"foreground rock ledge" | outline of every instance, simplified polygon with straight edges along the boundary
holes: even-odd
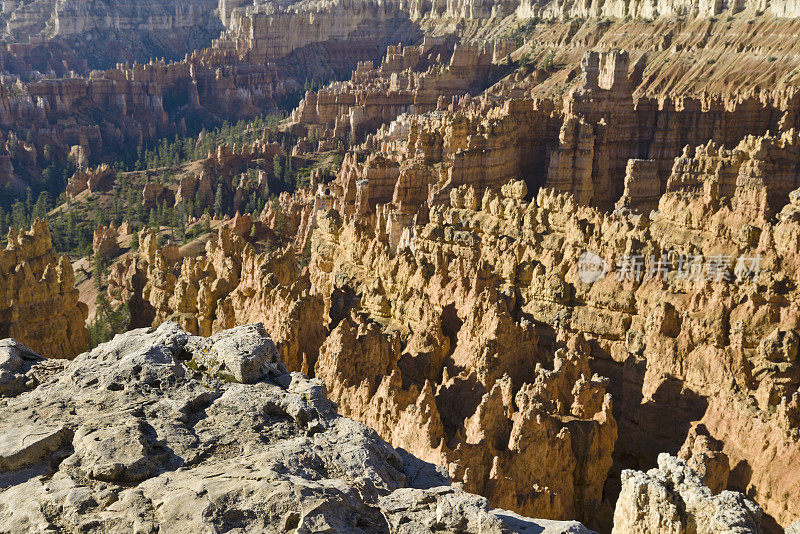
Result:
[[[288,373],[261,324],[241,326],[206,339],[189,335],[171,322],[157,328],[131,331],[40,376],[29,391],[0,391],[0,532],[346,532],[482,532],[589,533],[580,523],[533,520],[490,508],[487,499],[454,488],[438,468],[390,447],[370,428],[338,415],[321,382],[297,373]],[[34,367],[44,360],[30,360]]]

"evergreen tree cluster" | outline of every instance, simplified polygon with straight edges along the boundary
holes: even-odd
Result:
[[[100,255],[95,254],[92,260],[92,277],[98,294],[95,300],[96,310],[94,319],[86,325],[89,332],[89,345],[87,350],[91,350],[98,345],[111,339],[115,335],[127,331],[130,320],[129,306],[123,303],[114,308],[105,295],[109,265]]]
[[[166,230],[173,242],[186,243],[204,231],[197,224],[190,228],[190,219],[199,219],[205,214],[217,217],[234,215],[236,211],[258,215],[270,200],[261,194],[258,187],[259,170],[270,174],[270,195],[274,196],[285,191],[291,192],[308,184],[312,166],[295,169],[290,154],[296,139],[293,135],[277,130],[280,115],[269,116],[223,125],[194,137],[177,137],[170,141],[163,138],[155,147],[140,150],[138,159],[127,167],[140,169],[140,172],[125,172],[126,164],[116,162],[117,179],[110,195],[92,196],[83,201],[74,201],[61,192],[56,196],[52,190],[64,191],[67,173],[75,170],[54,166],[45,172],[52,187],[38,191],[28,188],[24,200],[17,200],[5,208],[0,202],[0,245],[4,246],[8,228],[27,229],[37,217],[48,219],[55,249],[59,252],[79,256],[91,255],[94,229],[100,225],[130,223],[134,234],[143,228]],[[174,206],[165,202],[146,207],[142,201],[143,178],[165,184],[175,184],[174,166],[200,159],[223,143],[234,145],[251,144],[265,135],[268,141],[280,142],[284,150],[269,161],[257,160],[230,184],[220,181],[214,184],[213,201],[210,206],[200,199],[185,199]],[[235,190],[241,185],[244,193],[240,204],[234,205]]]
[[[164,138],[152,146],[140,148],[136,159],[126,170],[133,170],[154,169],[167,166],[174,166],[203,158],[210,150],[214,150],[221,144],[234,145],[251,144],[258,139],[267,131],[274,134],[277,140],[277,125],[283,119],[282,115],[270,114],[265,116],[247,120],[241,120],[233,124],[226,122],[208,132],[204,127],[197,136],[180,137],[176,135],[172,140]]]
[[[127,329],[130,321],[130,314],[128,306],[124,303],[115,308],[110,303],[103,293],[98,295],[96,302],[97,308],[95,318],[86,325],[89,332],[89,345],[86,350],[91,350],[100,344],[108,341],[113,338],[116,334],[124,333]]]

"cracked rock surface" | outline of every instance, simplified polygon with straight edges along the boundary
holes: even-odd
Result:
[[[613,534],[632,534],[656,532],[710,534],[752,534],[761,532],[762,508],[739,492],[725,490],[715,495],[703,482],[700,474],[689,468],[684,460],[662,452],[658,458],[658,467],[645,472],[628,470],[622,472],[622,490],[616,505]]]
[[[261,324],[241,326],[206,339],[191,336],[171,322],[157,328],[130,331],[78,357],[31,389],[12,396],[0,390],[0,532],[416,532],[496,532],[575,533],[590,532],[578,523],[533,520],[490,508],[487,500],[452,486],[439,468],[392,448],[368,427],[338,415],[321,382],[297,373],[288,373]]]

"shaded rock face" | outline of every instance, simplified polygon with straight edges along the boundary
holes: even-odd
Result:
[[[256,195],[263,200],[269,199],[270,185],[275,186],[274,168],[269,168],[267,174],[260,169],[257,181],[251,180],[245,171],[259,159],[270,161],[276,156],[284,156],[281,145],[262,138],[248,144],[229,146],[225,144],[218,145],[216,150],[210,151],[202,162],[202,167],[199,176],[192,174],[182,179],[174,198],[163,198],[149,197],[146,188],[143,194],[144,205],[151,206],[167,200],[178,202],[190,200],[205,208],[213,209],[215,193],[221,187],[224,198],[230,198],[233,210],[244,209],[243,200]],[[234,186],[234,180],[239,182],[238,186]],[[247,233],[242,230],[239,235]]]
[[[85,165],[85,155],[82,159],[79,154],[76,158],[79,169],[69,178],[66,189],[67,196],[75,197],[83,191],[88,190],[90,194],[109,189],[115,180],[116,174],[107,164],[103,164],[94,169],[83,169],[82,166]],[[76,148],[75,152],[80,152],[81,145],[75,145]]]
[[[71,47],[79,55],[84,57],[91,68],[108,67],[119,61],[139,60],[144,61],[152,57],[179,57],[197,48],[208,46],[213,38],[218,36],[224,27],[214,13],[218,3],[213,0],[204,0],[200,2],[185,2],[181,0],[168,0],[157,2],[60,2],[51,0],[37,2],[13,1],[6,4],[0,17],[0,25],[7,40],[20,43],[53,40]]]
[[[101,225],[95,228],[93,235],[93,250],[95,255],[98,255],[105,260],[109,260],[119,255],[120,251],[120,247],[118,241],[120,234],[119,230],[113,221],[108,227]]]
[[[578,518],[583,521],[593,520],[602,498],[602,487],[609,468],[617,429],[603,380],[591,373],[582,346],[559,350],[550,362],[545,357],[528,376],[523,370],[512,378],[511,365],[522,369],[541,356],[533,345],[510,349],[520,331],[507,322],[499,328],[492,320],[510,321],[501,311],[499,317],[484,318],[485,329],[464,333],[474,325],[464,324],[451,359],[442,354],[440,359],[412,342],[402,351],[400,334],[384,332],[378,323],[360,318],[342,320],[322,345],[314,373],[330,387],[330,393],[342,413],[368,424],[394,445],[411,450],[424,459],[448,467],[451,477],[464,483],[466,488],[486,496],[497,506],[548,518]],[[458,364],[458,354],[470,352],[479,358]],[[482,375],[485,368],[500,368],[496,376]],[[419,362],[429,362],[420,369]]]
[[[261,325],[245,325],[209,338],[192,337],[172,322],[158,328],[134,330],[79,356],[32,391],[0,401],[0,529],[9,532],[33,532],[61,529],[89,532],[190,532],[233,528],[249,532],[422,532],[426,531],[500,533],[522,532],[589,533],[582,525],[533,520],[490,508],[487,500],[453,487],[438,469],[388,445],[371,429],[338,415],[321,382],[287,371]]]
[[[493,79],[497,79],[504,69],[493,62],[492,46],[457,46],[442,39],[426,38],[420,46],[389,46],[380,66],[374,69],[371,61],[360,62],[349,81],[331,84],[315,93],[309,92],[292,115],[292,125],[296,130],[310,125],[323,126],[329,139],[349,135],[352,140],[360,140],[383,124],[389,123],[399,115],[412,109],[419,114],[436,110],[440,101],[480,90]],[[317,146],[332,146],[324,140]]]
[[[88,308],[78,300],[78,291],[74,286],[74,275],[72,267],[66,256],[57,257],[53,248],[49,229],[46,222],[37,219],[30,231],[18,233],[11,231],[6,249],[0,251],[0,315],[0,336],[14,338],[37,352],[59,358],[72,358],[85,349],[88,343],[88,332],[84,324],[88,314]]]

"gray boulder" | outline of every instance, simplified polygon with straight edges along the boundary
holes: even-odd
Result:
[[[25,390],[34,387],[36,382],[32,372],[33,367],[44,360],[41,356],[30,350],[15,340],[11,339],[2,339],[0,343],[0,397],[16,395]]]
[[[442,469],[393,449],[366,426],[339,416],[320,381],[287,371],[261,325],[247,325],[205,339],[189,335],[170,322],[157,329],[134,330],[81,355],[33,389],[0,401],[0,532],[280,532],[324,532],[351,533],[428,532],[433,527],[442,532],[527,532],[548,533],[585,532],[574,525],[537,521],[490,509],[486,500],[450,485]]]
[[[616,504],[613,534],[645,534],[667,532],[679,534],[687,533],[706,534],[757,534],[761,532],[761,520],[764,513],[759,506],[739,492],[725,491],[715,495],[703,483],[700,474],[690,469],[682,459],[663,453],[658,456],[658,467],[645,472],[629,470],[622,471],[622,489]]]

